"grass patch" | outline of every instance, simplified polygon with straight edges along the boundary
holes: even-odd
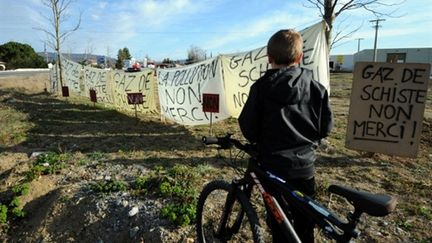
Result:
[[[7,146],[13,146],[23,142],[27,139],[27,133],[34,125],[28,121],[28,116],[24,113],[23,113],[11,108],[0,105],[0,122],[1,126],[0,133],[0,144]]]

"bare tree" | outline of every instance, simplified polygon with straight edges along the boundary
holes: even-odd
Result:
[[[187,63],[193,63],[207,59],[206,58],[206,52],[202,49],[200,47],[194,46],[192,45],[188,50],[188,56]]]
[[[60,85],[63,86],[63,72],[61,52],[61,48],[62,44],[69,35],[73,32],[79,29],[81,22],[81,12],[76,25],[72,28],[67,30],[62,30],[61,27],[63,23],[69,19],[68,10],[72,1],[73,0],[41,0],[43,5],[45,5],[51,12],[49,16],[42,14],[42,15],[50,24],[49,28],[36,27],[35,29],[42,31],[47,34],[48,38],[47,43],[56,51],[59,68],[59,73]]]
[[[396,10],[390,8],[391,10],[387,12],[380,12],[381,7],[391,7],[399,5],[403,2],[395,3],[390,4],[384,3],[384,0],[344,0],[346,1],[338,0],[306,0],[310,4],[304,7],[314,8],[318,9],[322,18],[327,22],[328,28],[326,31],[326,40],[330,50],[332,46],[332,43],[336,42],[341,39],[346,38],[354,33],[356,30],[352,31],[347,34],[343,35],[342,31],[338,31],[335,36],[337,38],[332,39],[332,33],[334,25],[335,19],[339,16],[344,12],[357,9],[363,9],[373,14],[378,17],[380,16],[397,17],[393,15]]]

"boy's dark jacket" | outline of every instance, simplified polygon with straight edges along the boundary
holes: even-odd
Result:
[[[333,125],[332,114],[328,99],[328,93],[324,86],[313,80],[311,71],[300,67],[291,67],[287,69],[270,69],[252,85],[248,99],[239,117],[239,123],[242,133],[250,142],[258,144],[258,148],[263,161],[262,166],[287,179],[310,178],[314,175],[314,164],[315,156],[314,149],[321,139],[328,135]]]

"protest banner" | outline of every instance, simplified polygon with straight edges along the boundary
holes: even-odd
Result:
[[[49,86],[48,91],[51,93],[55,93],[59,92],[59,88],[58,71],[58,65],[56,64],[50,69],[49,76]]]
[[[246,102],[251,85],[263,75],[270,66],[268,63],[267,51],[267,47],[265,46],[250,51],[235,54],[223,55],[221,56],[226,95],[226,102],[230,115],[237,118]],[[313,70],[313,78],[321,83],[329,90],[329,79],[328,50],[325,35],[325,22],[320,22],[299,32],[303,38],[303,51],[304,55],[300,66]]]
[[[98,100],[102,103],[109,104],[114,104],[113,99],[110,70],[106,70],[88,67],[84,67],[84,82],[85,90],[84,94],[89,94],[90,90],[96,90]]]
[[[131,111],[135,111],[143,113],[156,112],[157,110],[155,99],[155,87],[156,80],[153,74],[155,72],[151,69],[145,69],[140,72],[132,72],[116,71],[112,71],[112,81],[113,87],[114,105],[121,110]],[[143,102],[135,106],[137,107],[130,107],[128,99],[128,93],[143,93]]]
[[[157,73],[159,97],[161,110],[161,114],[170,119],[180,124],[189,125],[194,125],[209,124],[210,120],[210,114],[202,111],[202,97],[203,93],[207,93],[218,94],[221,102],[219,112],[212,119],[216,122],[228,118],[229,116],[225,103],[225,97],[223,87],[220,58],[213,58],[181,68],[165,69],[158,69]]]
[[[81,95],[83,92],[84,86],[82,81],[82,77],[83,73],[82,72],[83,66],[80,64],[69,60],[63,57],[62,59],[63,67],[64,86],[68,86],[72,94]]]
[[[346,143],[347,148],[355,149],[372,152],[378,152],[387,154],[411,157],[415,157],[419,146],[430,72],[430,64],[408,64],[386,63],[372,63],[362,62],[355,65],[347,130]]]

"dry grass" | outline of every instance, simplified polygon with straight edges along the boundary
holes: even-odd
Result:
[[[8,162],[0,166],[0,178],[8,182],[0,185],[0,193],[9,188],[18,180],[20,175],[10,172],[12,168],[18,168],[18,161],[22,161],[26,154],[36,150],[67,151],[78,162],[84,155],[101,154],[106,164],[139,165],[151,169],[155,166],[172,166],[176,164],[199,165],[206,165],[216,168],[215,173],[204,176],[203,183],[213,178],[231,178],[234,172],[222,162],[216,150],[204,148],[199,141],[200,137],[209,134],[209,126],[200,126],[188,127],[172,124],[161,123],[157,115],[140,116],[138,121],[131,115],[123,114],[100,105],[94,107],[87,99],[71,98],[67,100],[37,93],[44,89],[44,77],[36,78],[0,80],[0,147],[0,159]],[[419,155],[415,160],[379,154],[370,155],[346,149],[344,144],[352,76],[348,74],[332,74],[332,92],[331,102],[335,113],[336,125],[329,139],[331,147],[327,150],[320,152],[320,157],[317,163],[317,180],[319,184],[319,197],[325,204],[330,199],[323,188],[332,183],[343,184],[368,191],[389,193],[399,197],[399,204],[396,212],[384,218],[365,217],[361,226],[362,236],[361,241],[370,242],[430,242],[432,238],[431,226],[432,204],[432,180],[429,174],[432,169],[432,120],[431,93],[429,92]],[[234,118],[213,125],[214,134],[222,135],[229,131],[238,138],[242,136]],[[349,206],[333,199],[331,208],[342,214]],[[172,232],[186,236],[193,237],[193,228],[185,232],[177,229]],[[40,210],[51,210],[52,204],[45,206],[42,202]],[[43,225],[40,229],[33,228],[25,232],[43,232]],[[18,84],[19,88],[9,89],[14,83]],[[21,239],[12,235],[13,240]],[[53,213],[51,220],[57,216]]]

